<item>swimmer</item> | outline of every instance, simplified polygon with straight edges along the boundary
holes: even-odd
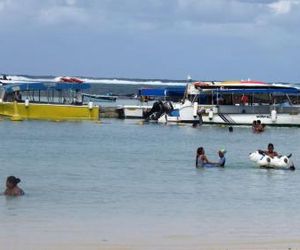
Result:
[[[23,190],[19,187],[18,188],[18,184],[21,180],[20,179],[15,177],[16,176],[8,176],[6,182],[6,189],[3,194],[7,196],[20,196],[25,194]]]
[[[218,151],[219,158],[220,158],[217,164],[221,167],[224,167],[225,165],[226,160],[225,156],[226,150],[224,149],[222,149]]]
[[[204,167],[205,164],[210,163],[211,163],[208,159],[205,154],[205,151],[203,147],[199,147],[197,150],[196,161],[196,168],[203,167]]]

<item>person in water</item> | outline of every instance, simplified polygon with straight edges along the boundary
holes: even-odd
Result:
[[[23,190],[19,187],[18,188],[18,183],[22,182],[21,181],[20,179],[15,177],[16,176],[8,176],[6,182],[6,189],[4,193],[4,195],[11,196],[20,196],[25,194]]]
[[[196,161],[196,168],[202,167],[206,164],[211,163],[208,159],[206,155],[205,156],[205,151],[203,147],[199,147],[197,150]]]
[[[219,159],[218,163],[217,163],[220,167],[224,167],[225,165],[226,160],[225,157],[226,150],[224,149],[222,149],[218,151]]]
[[[255,119],[252,124],[252,131],[255,133],[256,132],[257,122]]]
[[[264,131],[264,125],[260,122],[262,121],[258,120],[256,122],[256,126],[255,130],[258,134],[259,133]]]
[[[218,151],[219,159],[219,161],[217,162],[213,162],[209,161],[206,155],[205,156],[205,151],[203,147],[199,147],[197,150],[196,163],[196,168],[199,168],[207,166],[212,167],[224,167],[225,165],[226,160],[225,157],[226,150],[222,149]]]
[[[266,151],[262,150],[259,150],[259,153],[267,155],[272,158],[275,158],[273,157],[278,156],[278,154],[275,150],[274,152],[274,145],[271,143],[268,144],[268,149]]]

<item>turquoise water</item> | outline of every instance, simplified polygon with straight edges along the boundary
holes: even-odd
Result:
[[[295,166],[300,168],[300,128],[267,128],[263,134],[252,134],[249,127],[235,127],[233,133],[229,133],[227,128],[215,126],[204,126],[196,129],[188,126],[149,124],[142,125],[138,121],[104,120],[100,123],[86,122],[70,122],[63,123],[30,121],[20,122],[0,121],[0,174],[4,189],[6,176],[15,175],[22,179],[21,186],[27,194],[23,197],[13,199],[0,196],[0,244],[17,249],[30,249],[30,245],[43,244],[62,244],[70,242],[86,243],[143,242],[164,242],[180,240],[183,245],[187,242],[248,242],[282,240],[292,241],[300,238],[300,201],[299,197],[300,179],[300,171],[267,170],[257,169],[248,159],[248,154],[258,148],[265,148],[269,142],[273,142],[276,150],[284,154],[292,153]],[[195,150],[199,146],[204,146],[209,159],[217,159],[217,150],[224,147],[228,150],[226,169],[194,169]]]

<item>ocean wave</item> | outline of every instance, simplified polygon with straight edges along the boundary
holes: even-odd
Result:
[[[143,85],[164,86],[185,86],[186,82],[182,80],[175,81],[173,80],[161,80],[137,79],[122,79],[114,78],[116,79],[104,78],[95,78],[79,77],[75,77],[78,78],[82,80],[87,83],[94,84],[99,84],[120,85]],[[14,75],[10,75],[6,77],[14,82],[57,82],[58,77],[60,76],[47,76],[43,77],[33,76],[24,76]]]
[[[96,79],[80,78],[83,80],[88,83],[103,84],[130,85],[171,85],[175,86],[182,85],[186,85],[186,83],[180,82],[170,82],[157,80],[153,81],[149,80],[138,80],[140,81],[132,80],[114,79]]]

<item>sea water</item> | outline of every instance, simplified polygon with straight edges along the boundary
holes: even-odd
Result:
[[[7,175],[14,175],[22,179],[20,185],[26,193],[24,197],[10,198],[0,195],[0,249],[31,249],[35,246],[63,245],[72,242],[76,244],[145,243],[154,244],[153,249],[169,242],[183,246],[193,243],[209,244],[218,242],[225,245],[231,242],[270,242],[278,240],[292,242],[300,237],[300,200],[299,196],[300,182],[300,171],[269,170],[259,169],[248,159],[249,153],[259,149],[265,149],[270,141],[274,144],[275,150],[283,154],[293,153],[292,160],[300,170],[300,128],[275,128],[267,127],[265,133],[253,134],[250,127],[235,127],[231,134],[227,127],[213,126],[205,126],[194,128],[190,125],[182,125],[144,124],[136,120],[104,120],[100,122],[50,122],[28,121],[20,122],[0,121],[0,174],[3,191]],[[217,152],[221,147],[227,150],[225,168],[195,169],[195,153],[198,146],[203,146],[209,159],[217,161]]]

